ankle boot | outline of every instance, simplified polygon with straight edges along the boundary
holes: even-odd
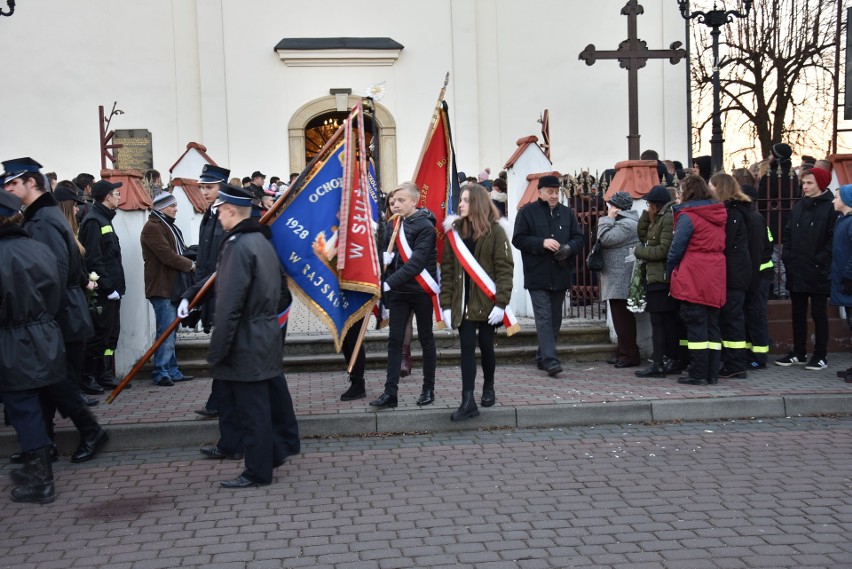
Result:
[[[451,414],[451,421],[461,421],[479,416],[479,411],[475,402],[474,393],[473,391],[462,391],[462,401],[458,410]]]
[[[54,502],[55,498],[54,482],[50,452],[51,447],[49,446],[25,454],[25,473],[28,478],[26,483],[13,489],[11,495],[13,501],[45,504]]]
[[[107,441],[108,437],[107,433],[103,430],[87,407],[84,407],[70,417],[73,423],[79,432],[80,436],[80,443],[77,450],[72,455],[71,460],[72,464],[82,462],[93,459],[100,447]]]
[[[21,452],[10,454],[10,462],[14,464],[23,464],[25,461],[25,454]],[[58,459],[58,448],[53,444],[49,446],[52,462],[56,462]]]
[[[350,383],[350,387],[340,396],[340,401],[349,401],[361,399],[366,397],[365,380],[363,377],[357,378],[350,375],[349,379]]]
[[[634,372],[637,377],[645,378],[652,377],[656,378],[665,377],[666,373],[663,364],[661,363],[654,362],[651,367],[641,370]]]
[[[412,365],[412,361],[410,343],[405,343],[403,346],[402,358],[401,363],[400,373],[400,377],[405,377],[411,374]]]
[[[119,382],[115,375],[115,360],[114,355],[105,355],[102,360],[100,372],[97,378],[97,383],[107,389],[113,389],[118,386]]]
[[[678,373],[683,369],[684,369],[679,360],[664,357],[663,364],[663,370],[665,374],[669,374]]]
[[[493,382],[484,382],[481,400],[482,407],[490,407],[494,405],[496,401],[496,396]]]

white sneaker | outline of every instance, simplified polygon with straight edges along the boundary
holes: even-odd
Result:
[[[822,370],[828,367],[826,359],[818,359],[814,356],[808,363],[805,367],[805,369],[810,370]]]

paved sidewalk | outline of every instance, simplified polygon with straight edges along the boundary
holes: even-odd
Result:
[[[57,501],[49,506],[9,503],[8,464],[0,464],[0,569],[156,569],[160,568],[259,569],[314,567],[337,569],[390,569],[416,567],[435,569],[537,569],[541,568],[624,569],[732,569],[773,568],[848,569],[852,564],[852,417],[732,421],[459,432],[422,435],[306,440],[301,453],[276,472],[276,483],[259,489],[224,490],[217,483],[239,473],[240,463],[205,460],[187,448],[104,453],[92,462],[76,465],[61,460],[56,467]]]
[[[747,380],[721,380],[717,386],[700,387],[677,384],[675,375],[662,379],[641,379],[634,376],[635,368],[619,370],[602,362],[563,362],[564,372],[552,379],[533,365],[498,365],[496,381],[497,406],[481,410],[480,417],[460,423],[451,423],[448,415],[458,407],[461,387],[459,367],[438,367],[435,404],[421,409],[415,405],[422,377],[418,369],[400,384],[398,409],[375,411],[367,403],[382,392],[384,371],[367,371],[368,398],[352,402],[339,402],[339,396],[348,386],[341,355],[341,372],[287,374],[303,436],[346,435],[377,432],[429,432],[490,427],[520,427],[758,417],[810,416],[825,414],[852,414],[852,386],[837,378],[834,372],[852,366],[852,354],[829,354],[829,369],[808,372],[802,365],[786,368],[770,364],[766,370],[750,372]],[[196,445],[217,439],[217,421],[200,419],[193,411],[201,407],[209,394],[210,380],[201,378],[167,388],[154,386],[141,376],[110,405],[103,403],[92,409],[112,435],[108,448],[114,450]],[[58,442],[63,453],[72,452],[77,435],[67,420],[60,420]],[[0,453],[11,453],[18,448],[12,428],[0,426]],[[477,394],[481,388],[481,371],[477,379]]]

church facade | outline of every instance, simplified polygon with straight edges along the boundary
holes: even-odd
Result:
[[[84,171],[97,174],[100,168],[98,105],[110,110],[115,100],[124,114],[112,118],[112,129],[146,129],[152,133],[154,167],[165,173],[191,142],[203,143],[211,157],[240,177],[259,169],[269,176],[298,172],[352,104],[371,85],[381,84],[385,94],[377,106],[384,186],[411,179],[446,72],[451,74],[446,94],[459,169],[474,175],[487,166],[495,176],[515,149],[517,138],[539,133],[538,117],[549,108],[553,168],[567,174],[584,167],[600,171],[627,157],[627,72],[614,60],[600,60],[590,67],[577,56],[591,43],[599,50],[614,50],[627,36],[627,18],[619,13],[627,0],[429,0],[384,0],[301,2],[286,0],[87,0],[83,2],[43,0],[19,3],[14,16],[0,19],[0,47],[7,63],[7,83],[0,111],[0,157],[34,156],[63,180]],[[687,63],[650,60],[639,72],[639,122],[642,149],[655,148],[661,156],[686,162],[689,144]],[[685,41],[685,26],[673,0],[641,0],[645,13],[638,17],[638,35],[651,49],[666,48],[674,41]]]

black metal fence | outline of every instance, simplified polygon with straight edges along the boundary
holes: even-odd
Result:
[[[562,178],[562,203],[573,209],[583,230],[586,240],[584,251],[575,257],[576,268],[573,281],[569,291],[569,302],[566,302],[565,316],[577,318],[606,318],[606,303],[600,299],[600,288],[599,273],[587,270],[585,261],[595,241],[598,219],[607,213],[603,197],[611,180],[605,175],[601,177],[582,172],[573,176],[565,174]],[[757,185],[758,199],[756,204],[759,212],[763,215],[774,241],[774,277],[770,299],[783,299],[789,297],[785,287],[785,275],[781,258],[783,229],[789,219],[794,202],[802,196],[796,171],[780,168],[766,173]]]
[[[575,267],[574,280],[569,290],[569,300],[566,304],[565,316],[571,318],[606,319],[606,303],[600,299],[600,288],[599,273],[587,270],[585,261],[593,245],[597,231],[598,218],[606,213],[603,198],[608,183],[605,179],[599,182],[598,178],[587,173],[581,173],[574,176],[562,176],[562,203],[573,209],[583,230],[586,242],[583,252],[575,257]]]

